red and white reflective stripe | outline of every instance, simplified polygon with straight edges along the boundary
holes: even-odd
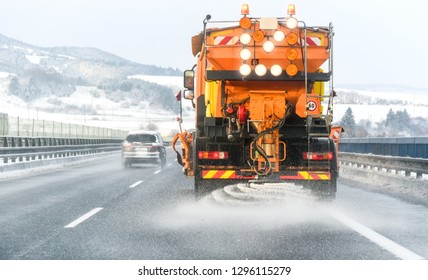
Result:
[[[321,38],[319,37],[306,37],[306,45],[309,46],[321,46]]]
[[[239,41],[239,37],[237,36],[217,36],[215,37],[214,38],[214,45],[237,45]]]

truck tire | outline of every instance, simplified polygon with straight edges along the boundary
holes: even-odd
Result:
[[[312,181],[310,185],[311,185],[311,190],[315,197],[319,200],[328,202],[332,201],[336,198],[337,184],[337,179],[334,175],[331,180],[327,181]]]

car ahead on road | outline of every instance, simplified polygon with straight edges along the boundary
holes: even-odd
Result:
[[[137,163],[152,163],[159,164],[163,168],[166,163],[166,151],[165,144],[159,132],[153,131],[133,131],[128,134],[122,145],[122,163],[124,167],[129,168],[132,164]]]

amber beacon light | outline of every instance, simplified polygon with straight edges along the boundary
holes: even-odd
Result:
[[[247,4],[242,4],[241,9],[241,15],[245,15],[243,16],[249,15],[249,5]]]

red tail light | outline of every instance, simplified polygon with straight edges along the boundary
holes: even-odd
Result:
[[[201,159],[208,159],[215,160],[228,159],[228,152],[216,151],[199,151],[198,154],[198,158]]]
[[[128,151],[132,149],[132,144],[128,142],[124,142],[123,145],[124,150],[127,150]]]
[[[326,160],[333,160],[333,152],[327,152],[323,153],[319,152],[304,152],[303,155],[303,159],[306,160],[313,160],[317,161]]]
[[[151,148],[150,149],[151,152],[156,152],[160,150],[161,146],[159,145],[153,144]]]

